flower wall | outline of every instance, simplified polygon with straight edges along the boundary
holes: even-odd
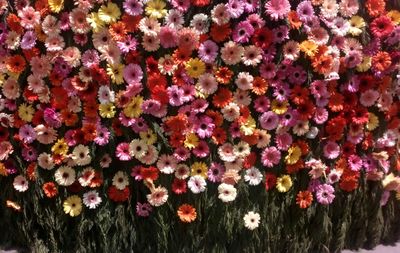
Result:
[[[399,212],[400,184],[399,134],[400,4],[398,0],[314,0],[310,1],[284,0],[213,1],[209,0],[134,0],[116,1],[88,0],[68,1],[64,0],[14,1],[0,0],[0,88],[0,174],[3,227],[11,229],[10,238],[23,246],[31,245],[34,251],[92,252],[116,250],[125,251],[205,250],[212,249],[218,252],[237,250],[275,252],[329,252],[347,248],[372,247],[379,243],[396,240],[400,232],[396,216]]]

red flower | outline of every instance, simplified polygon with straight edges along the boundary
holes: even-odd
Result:
[[[108,195],[110,199],[116,202],[123,202],[128,200],[130,196],[130,191],[128,187],[126,187],[122,190],[117,189],[115,186],[110,186],[108,190]]]
[[[257,158],[257,154],[255,152],[251,152],[248,156],[245,157],[243,164],[244,168],[248,169],[254,166],[255,163]]]
[[[141,167],[140,170],[140,176],[144,179],[142,180],[151,179],[153,181],[157,180],[159,176],[159,171],[156,167],[152,166],[147,168],[145,167]]]
[[[43,184],[42,189],[46,196],[46,197],[51,198],[52,198],[58,195],[58,191],[56,186],[55,183],[51,182],[46,182],[48,183]]]
[[[369,115],[368,110],[364,107],[357,107],[352,111],[353,113],[352,122],[354,122],[356,124],[364,124],[368,122]]]
[[[180,179],[176,178],[175,177],[172,186],[172,191],[176,194],[181,194],[186,193],[187,189],[187,185],[185,180]]]
[[[276,182],[277,178],[275,174],[271,173],[266,173],[265,178],[265,187],[266,191],[268,191],[275,188],[276,184]]]
[[[273,33],[268,28],[264,27],[262,28],[256,29],[254,33],[252,38],[252,42],[257,46],[263,49],[264,49],[268,48],[271,44],[273,40]]]

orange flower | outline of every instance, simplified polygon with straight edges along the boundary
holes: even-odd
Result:
[[[110,26],[109,31],[112,37],[115,41],[120,41],[124,40],[125,36],[126,36],[127,32],[126,28],[125,23],[124,23],[120,21],[115,23],[114,23],[111,25]]]
[[[249,144],[250,146],[255,145],[257,144],[259,139],[259,135],[258,132],[254,131],[253,134],[249,135],[245,135],[243,134],[241,135],[241,139]]]
[[[178,114],[178,115],[167,118],[165,122],[165,125],[168,131],[181,133],[182,132],[187,129],[188,121],[187,116],[183,114]]]
[[[52,198],[58,195],[58,191],[56,185],[52,182],[48,182],[44,184],[43,184],[42,188],[45,194],[48,198]]]
[[[131,16],[125,13],[122,17],[122,22],[123,22],[125,26],[127,31],[129,32],[133,32],[137,30],[137,27],[141,19],[141,15],[135,16]]]
[[[190,59],[191,52],[188,50],[183,50],[182,48],[180,49],[176,49],[173,54],[172,57],[173,59],[178,65],[183,64]]]
[[[253,85],[252,92],[256,94],[257,95],[261,95],[265,94],[268,88],[268,82],[263,78],[258,76],[256,77],[255,77],[253,81]]]
[[[290,11],[288,14],[288,20],[291,28],[294,29],[299,29],[301,27],[302,23],[300,20],[296,11]]]
[[[307,101],[308,101],[309,91],[309,90],[301,85],[295,85],[292,90],[290,96],[294,104],[298,105]]]
[[[13,31],[21,35],[23,34],[24,30],[21,25],[20,22],[20,20],[18,16],[12,13],[8,15],[6,20],[7,22],[8,27]]]
[[[14,55],[16,56],[11,56],[7,58],[6,63],[7,70],[13,73],[20,73],[25,69],[26,63],[25,59],[20,55]]]
[[[82,128],[82,132],[84,133],[84,137],[85,141],[93,141],[96,137],[97,133],[96,126],[95,124],[85,124]]]
[[[37,176],[36,174],[37,164],[33,162],[28,165],[27,172],[28,179],[32,181],[35,181]]]
[[[225,88],[219,88],[217,92],[213,97],[213,98],[212,102],[214,106],[218,108],[222,108],[228,105],[232,100],[232,97],[233,99],[232,93],[229,89]]]
[[[312,65],[314,69],[314,71],[320,74],[326,74],[331,70],[332,66],[333,60],[332,56],[328,55],[321,55],[320,57],[316,57],[312,59]]]
[[[388,68],[391,64],[391,59],[390,54],[384,51],[380,51],[372,57],[372,67],[377,70],[379,71],[383,71]]]
[[[303,209],[308,208],[311,204],[313,200],[313,196],[311,192],[307,190],[305,191],[299,191],[299,192],[296,197],[296,202],[299,206],[299,207]]]
[[[216,145],[220,145],[224,143],[226,141],[227,137],[226,131],[222,128],[218,127],[213,130],[212,139],[212,140]]]
[[[229,84],[230,81],[233,75],[233,72],[227,67],[221,67],[216,71],[215,76],[218,82],[224,84]]]
[[[370,16],[375,17],[380,15],[380,14],[385,12],[385,5],[386,5],[384,0],[367,0],[366,4],[365,5]]]
[[[230,35],[232,31],[229,23],[222,25],[218,25],[215,23],[214,22],[211,28],[211,36],[214,41],[218,43],[218,42],[222,42],[226,40]]]
[[[196,209],[192,206],[188,204],[182,204],[178,209],[177,213],[181,221],[184,222],[189,223],[195,220],[197,216]]]
[[[73,126],[77,123],[79,119],[77,115],[77,114],[74,113],[69,111],[65,109],[61,111],[61,115],[62,119],[64,122],[66,126]]]
[[[180,132],[173,132],[170,137],[169,140],[170,145],[175,148],[181,147],[183,144],[185,140],[185,136]]]
[[[218,127],[222,126],[223,122],[223,116],[217,111],[211,110],[207,110],[206,113],[206,115],[210,117],[213,121],[216,127]]]

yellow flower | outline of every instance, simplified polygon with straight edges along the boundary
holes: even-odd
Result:
[[[199,139],[195,133],[191,133],[187,134],[184,142],[184,146],[189,149],[193,149],[193,148],[197,147],[197,146],[199,143]]]
[[[195,162],[191,167],[191,176],[193,176],[198,175],[206,179],[207,177],[207,173],[208,169],[206,164],[203,162]]]
[[[166,5],[165,2],[164,2],[160,0],[150,0],[147,4],[146,9],[145,7],[146,14],[152,18],[154,18],[158,19],[162,18],[167,14],[167,10],[165,9]]]
[[[256,126],[256,121],[250,116],[245,123],[240,126],[240,132],[247,136],[248,135],[252,135],[254,133]]]
[[[143,131],[139,133],[141,139],[146,142],[147,145],[151,145],[155,143],[157,140],[157,135],[150,129],[146,130],[148,131]]]
[[[289,148],[287,156],[285,158],[285,163],[291,165],[297,163],[301,156],[301,149],[297,146],[293,146]]]
[[[387,15],[392,21],[395,25],[399,25],[400,23],[400,12],[397,10],[392,10],[388,12]]]
[[[372,131],[377,127],[379,126],[379,120],[377,116],[373,113],[369,112],[368,121],[368,123],[366,125],[367,130]]]
[[[72,217],[77,216],[81,213],[82,209],[82,201],[80,197],[76,195],[72,195],[65,200],[63,204],[64,212]]]
[[[283,114],[287,111],[288,107],[288,102],[286,101],[281,102],[277,100],[273,100],[271,104],[271,107],[272,111],[279,115]]]
[[[115,114],[116,113],[114,104],[112,103],[107,103],[103,104],[100,104],[99,106],[100,116],[103,118],[113,118]]]
[[[362,28],[364,28],[366,24],[365,23],[363,18],[359,16],[354,16],[350,19],[349,24],[350,24],[349,33],[354,36],[357,36],[361,34],[362,32]]]
[[[18,111],[18,115],[22,120],[27,122],[31,122],[35,111],[32,105],[28,105],[24,103],[20,105]]]
[[[304,40],[300,45],[299,49],[307,55],[307,56],[312,57],[318,52],[318,46],[315,42],[308,40]]]
[[[59,13],[63,8],[64,0],[48,0],[48,4],[51,11],[55,13]]]
[[[356,70],[359,72],[365,72],[369,70],[371,66],[371,57],[369,56],[364,56],[362,62],[356,66]]]
[[[113,83],[118,84],[118,85],[124,83],[123,76],[124,65],[120,63],[119,63],[111,65],[112,64],[108,64],[107,67],[107,73],[110,77]]]
[[[288,175],[284,175],[282,176],[277,178],[276,187],[279,192],[287,192],[292,186],[292,181],[290,176]]]
[[[186,63],[186,70],[189,76],[193,78],[197,78],[205,72],[206,68],[205,63],[197,58],[192,58],[187,62]]]
[[[5,80],[5,74],[0,73],[0,88],[2,86]]]
[[[121,14],[120,10],[117,5],[111,2],[108,2],[107,7],[106,5],[102,5],[99,10],[98,13],[98,15],[101,21],[106,22],[104,23],[109,24],[117,21],[118,20]]]
[[[143,97],[139,96],[136,96],[132,98],[131,102],[129,102],[126,106],[123,111],[126,116],[130,118],[135,118],[139,117],[142,113],[142,109],[141,108],[143,101]]]
[[[56,143],[52,146],[51,150],[54,154],[59,155],[66,156],[68,152],[68,146],[64,139],[65,138],[60,138],[62,139],[58,139]]]
[[[88,15],[87,20],[90,25],[91,26],[94,33],[95,33],[99,32],[101,28],[103,28],[105,24],[104,23],[102,20],[101,21],[98,14],[99,13],[93,12]]]

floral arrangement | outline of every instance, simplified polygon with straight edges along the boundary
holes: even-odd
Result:
[[[270,0],[266,1],[154,0],[136,0],[114,1],[92,0],[66,1],[62,0],[12,1],[0,0],[1,13],[4,22],[0,23],[0,176],[11,181],[15,191],[27,196],[35,192],[30,188],[38,186],[42,198],[51,201],[61,201],[65,215],[77,216],[111,202],[118,203],[128,202],[136,208],[136,216],[146,217],[173,199],[176,216],[184,223],[196,222],[199,211],[195,200],[206,194],[225,204],[233,203],[241,193],[240,187],[256,188],[292,199],[299,209],[318,205],[327,206],[333,203],[338,192],[346,194],[357,190],[361,180],[376,181],[382,186],[381,206],[386,204],[392,193],[400,198],[399,126],[400,14],[397,3],[381,0],[314,0],[308,1]],[[251,230],[257,228],[263,217],[249,205],[241,222]],[[17,199],[7,199],[7,205],[14,210],[23,211]]]

